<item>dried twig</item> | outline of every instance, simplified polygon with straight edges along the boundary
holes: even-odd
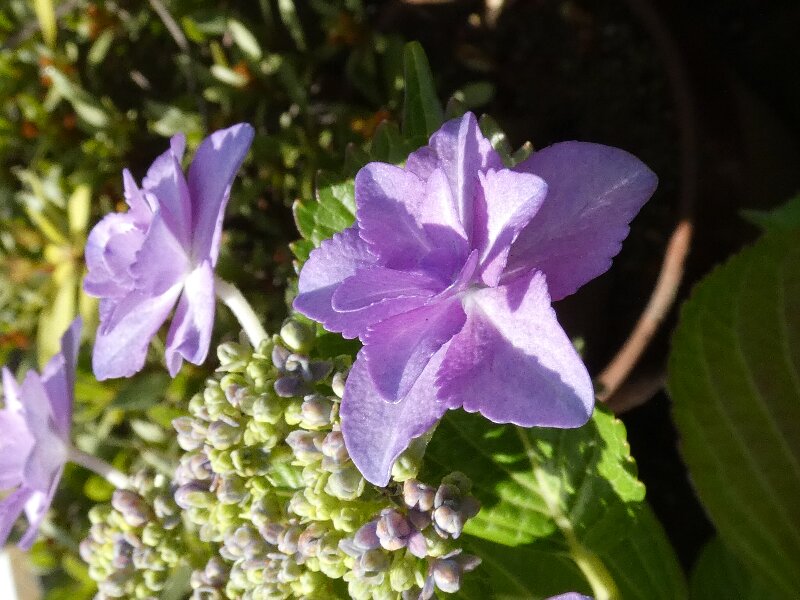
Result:
[[[689,251],[692,233],[692,223],[683,219],[675,229],[668,244],[661,271],[649,301],[632,332],[622,347],[610,363],[597,378],[602,387],[598,396],[601,401],[607,400],[623,383],[647,347],[672,306],[683,276],[685,260]]]

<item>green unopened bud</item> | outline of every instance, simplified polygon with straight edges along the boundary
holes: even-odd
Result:
[[[255,399],[252,410],[252,415],[255,421],[263,423],[276,424],[280,421],[283,415],[284,409],[283,403],[277,398],[271,397],[267,394],[261,394]]]
[[[173,427],[177,433],[177,440],[180,447],[186,451],[192,451],[201,448],[205,442],[206,428],[205,424],[195,418],[185,416],[176,418],[172,422]]]
[[[397,552],[393,554],[393,560],[389,572],[389,582],[393,590],[397,592],[403,592],[417,586],[424,586],[424,577],[421,572],[419,567],[420,561],[407,552]]]
[[[433,433],[431,432],[418,438],[413,439],[408,447],[398,458],[395,462],[392,468],[392,478],[398,482],[403,482],[412,478],[416,478],[421,467],[427,445]]]
[[[212,445],[215,449],[221,450],[225,450],[237,444],[242,440],[243,430],[240,426],[234,424],[234,422],[229,422],[222,420],[217,420],[209,425],[207,433],[207,442]]]
[[[167,571],[145,571],[143,575],[144,580],[150,591],[159,591],[163,590],[167,581],[169,574]]]
[[[285,322],[280,331],[280,336],[283,342],[292,350],[299,353],[305,353],[312,347],[314,340],[314,331],[312,327],[294,319],[290,319]]]
[[[330,512],[330,518],[336,530],[347,533],[351,533],[357,530],[366,520],[361,507],[357,508],[355,507],[345,506]]]
[[[337,397],[341,399],[344,394],[346,379],[346,374],[338,370],[333,376],[331,382],[331,388],[333,392]]]
[[[113,493],[111,503],[114,508],[121,514],[127,524],[133,527],[140,527],[149,521],[153,517],[152,512],[148,504],[140,495],[128,490],[118,489]]]
[[[230,451],[224,450],[209,449],[207,453],[213,472],[219,474],[226,474],[234,472],[236,468]]]
[[[291,426],[295,426],[301,423],[303,419],[302,412],[302,400],[293,399],[288,401],[284,410],[284,419],[287,424]]]
[[[231,386],[241,384],[240,377],[236,376],[227,376],[223,379],[224,385],[215,381],[213,385],[208,385],[203,392],[203,397],[205,405],[212,418],[216,418],[227,410],[231,408],[223,390]]]
[[[203,393],[198,393],[191,398],[188,404],[189,413],[196,418],[204,419],[208,417],[208,412],[204,400]]]
[[[221,531],[225,531],[240,524],[242,519],[240,515],[242,507],[238,504],[226,504],[219,502],[213,507],[209,519],[214,522]]]
[[[245,445],[250,446],[260,446],[266,449],[270,449],[280,442],[282,438],[281,431],[271,423],[259,422],[250,419],[247,423],[244,433],[243,440]]]
[[[323,457],[320,450],[325,435],[320,432],[315,432],[299,430],[294,430],[286,438],[286,442],[292,450],[297,461],[302,465],[309,465],[318,461]]]
[[[179,507],[186,509],[195,508],[207,508],[212,506],[215,502],[216,498],[208,491],[207,487],[196,482],[186,484],[178,487],[175,493],[175,500]]]
[[[327,493],[337,498],[344,500],[353,500],[361,496],[365,488],[365,481],[355,466],[351,464],[331,473],[324,488]]]
[[[317,429],[329,426],[334,416],[334,403],[327,398],[319,394],[314,394],[305,397],[300,408],[301,417],[300,426],[306,429]]]
[[[231,453],[231,459],[238,475],[245,477],[250,477],[264,474],[268,471],[270,459],[269,454],[261,449],[256,447],[234,449]]]
[[[146,545],[152,547],[156,546],[164,539],[166,532],[160,524],[152,522],[145,525],[141,535],[142,542]]]
[[[277,375],[271,363],[261,360],[252,360],[247,366],[246,373],[253,381],[255,388],[266,388],[270,386],[270,383],[274,381]]]
[[[249,356],[249,352],[247,348],[240,344],[232,342],[224,342],[217,347],[217,354],[220,364],[220,370],[233,371],[240,371],[244,369]]]
[[[112,507],[108,505],[104,504],[100,504],[92,507],[89,511],[88,516],[90,521],[92,525],[96,525],[105,522],[107,518],[112,511]]]
[[[240,477],[230,474],[226,476],[220,477],[217,481],[216,494],[219,501],[223,504],[229,505],[232,504],[240,504],[247,498],[248,494],[244,480]]]

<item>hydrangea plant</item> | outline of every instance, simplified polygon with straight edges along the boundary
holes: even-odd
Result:
[[[211,343],[215,294],[231,307],[245,334],[231,331],[217,349],[217,371],[169,416],[175,438],[133,460],[130,478],[74,447],[69,438],[80,324],[76,321],[65,335],[61,351],[40,375],[30,372],[21,386],[4,370],[0,487],[12,491],[0,500],[0,539],[6,541],[23,510],[31,523],[20,544],[28,548],[45,516],[67,459],[94,470],[115,486],[108,503],[95,506],[80,552],[99,591],[96,598],[173,598],[250,600],[287,598],[428,599],[443,593],[485,598],[505,569],[515,570],[511,583],[521,595],[558,600],[615,599],[680,597],[682,586],[661,533],[642,504],[643,492],[625,445],[623,427],[603,412],[590,423],[595,400],[590,376],[550,305],[608,269],[635,215],[654,190],[657,178],[637,159],[622,150],[578,142],[556,144],[512,165],[484,134],[475,115],[467,113],[442,123],[424,58],[413,44],[407,51],[405,130],[383,126],[356,175],[335,190],[321,182],[317,204],[297,208],[308,259],[299,271],[294,309],[277,335],[268,336],[242,294],[213,274],[221,244],[222,218],[233,181],[254,136],[255,129],[244,123],[213,133],[201,143],[185,177],[181,166],[185,138],[176,135],[138,187],[128,171],[123,174],[128,211],[105,216],[88,237],[86,291],[100,297],[100,324],[92,351],[96,378],[128,377],[144,367],[149,344],[174,309],[165,350],[168,372],[175,377],[184,362],[203,363]],[[626,554],[600,533],[615,527],[654,541],[653,553],[637,558],[650,578],[639,587],[615,579],[621,571],[613,557]],[[486,417],[471,438],[473,456],[440,435],[459,424],[435,425],[459,409]],[[559,448],[551,431],[581,428],[587,433],[570,438],[576,448]]]

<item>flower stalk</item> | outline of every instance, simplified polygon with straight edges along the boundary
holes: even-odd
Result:
[[[101,476],[118,489],[126,489],[130,487],[130,483],[128,477],[123,473],[105,461],[93,455],[84,452],[70,445],[67,450],[67,457],[69,461],[79,465]]]
[[[218,277],[215,277],[215,289],[217,297],[231,310],[242,327],[250,342],[253,348],[257,348],[263,340],[267,339],[268,336],[259,319],[251,306],[240,291],[232,284]]]

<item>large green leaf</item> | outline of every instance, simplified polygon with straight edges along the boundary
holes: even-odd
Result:
[[[443,110],[437,96],[430,67],[422,46],[417,42],[410,42],[404,48],[404,69],[405,91],[403,114],[403,134],[417,146],[425,144],[431,134],[439,128],[443,121]]]
[[[431,478],[455,468],[465,472],[472,480],[483,510],[466,526],[465,547],[485,560],[478,573],[469,579],[462,595],[467,598],[542,598],[572,589],[592,593],[597,598],[670,599],[685,598],[686,593],[681,571],[662,530],[644,501],[645,487],[637,480],[635,464],[630,455],[623,424],[612,416],[598,409],[590,423],[577,430],[524,429],[509,425],[495,425],[476,415],[450,411],[440,424],[425,456]]]
[[[765,586],[763,582],[752,575],[741,563],[724,545],[720,539],[715,538],[708,543],[698,559],[691,579],[690,592],[690,600],[717,600],[729,598],[739,600],[780,600],[781,596],[777,596]]]
[[[669,368],[669,388],[674,404],[674,417],[682,438],[683,454],[698,493],[725,543],[746,565],[788,599],[800,597],[800,421],[800,249],[797,230],[769,234],[719,268],[698,285],[682,311],[680,324],[675,334]]]
[[[761,228],[768,231],[775,230],[790,230],[800,227],[800,195],[791,199],[783,205],[768,211],[750,210],[744,210],[741,214],[747,220]]]

